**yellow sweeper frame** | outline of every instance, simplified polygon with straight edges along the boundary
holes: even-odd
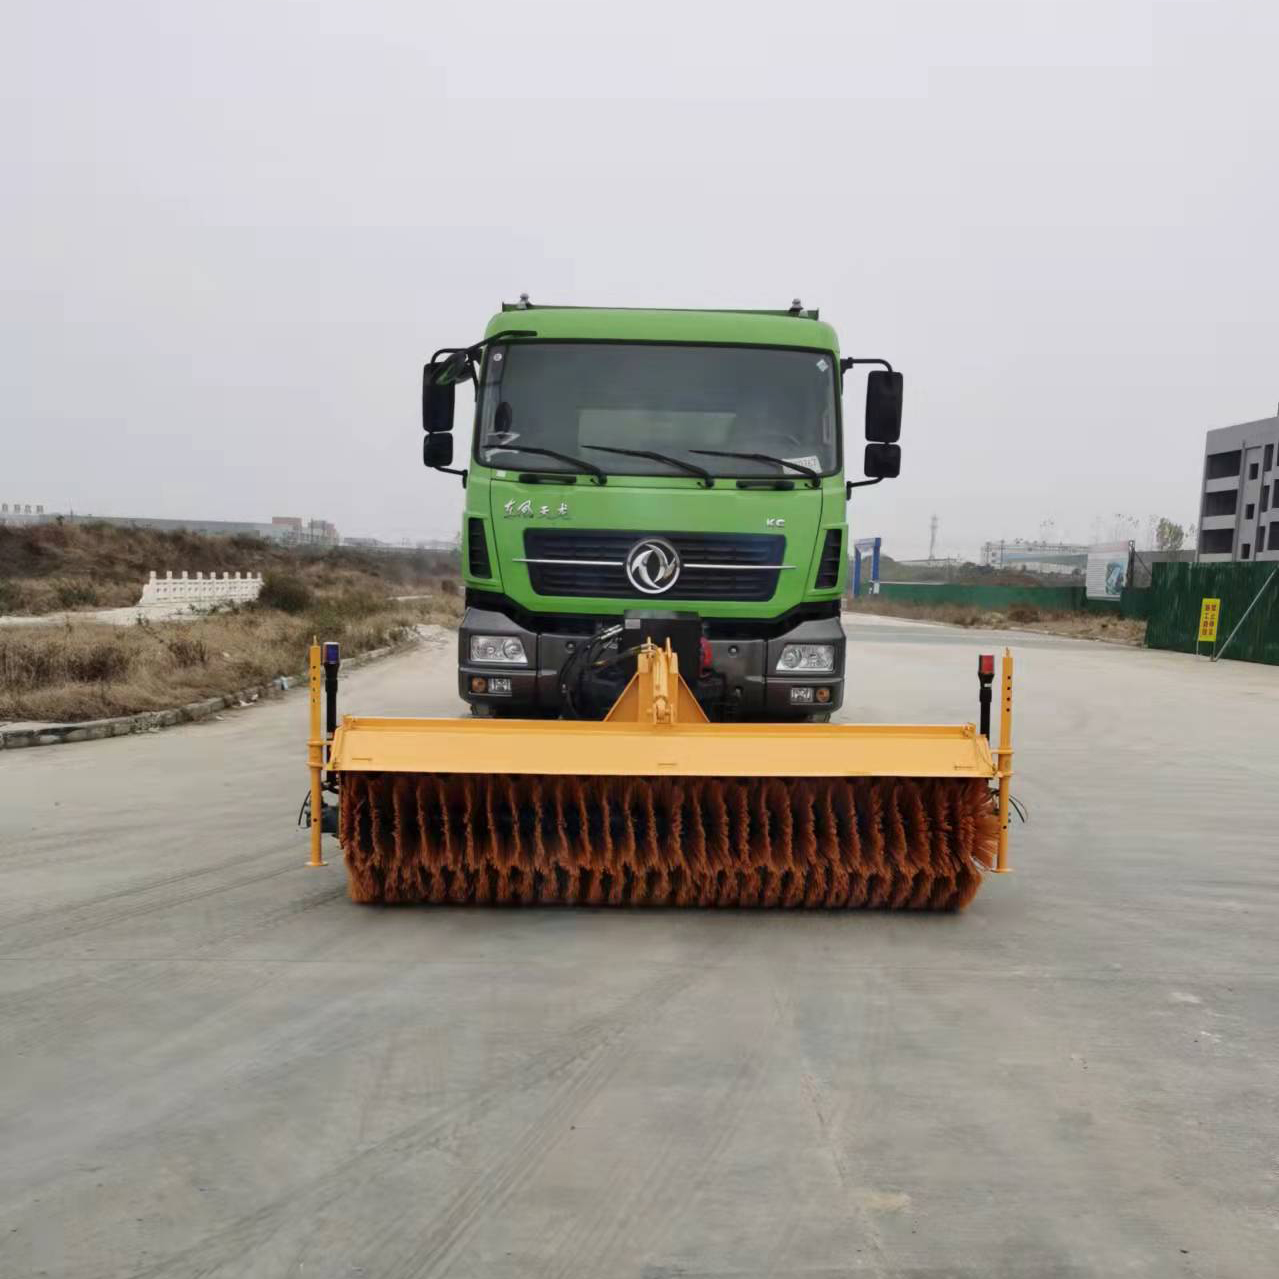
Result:
[[[998,842],[994,873],[1008,873],[1010,802],[1013,657],[1006,648],[1002,659],[999,748],[994,748],[974,724],[936,725],[709,723],[678,671],[678,661],[668,642],[664,650],[648,642],[637,655],[637,672],[603,722],[343,716],[330,741],[326,739],[322,715],[324,673],[321,644],[310,646],[309,674],[310,866],[323,866],[321,819],[325,775],[345,773],[688,777],[987,779],[996,786]]]

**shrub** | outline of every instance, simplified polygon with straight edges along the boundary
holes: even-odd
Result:
[[[367,590],[349,589],[326,602],[338,615],[351,622],[360,622],[394,605],[387,599]]]
[[[91,683],[101,683],[124,678],[129,673],[134,654],[117,641],[112,640],[82,646],[69,646],[66,661],[67,676],[73,681]]]
[[[312,591],[300,577],[281,572],[268,572],[264,577],[263,586],[258,597],[258,605],[290,614],[298,614],[304,612],[312,606],[314,597]]]
[[[188,633],[181,633],[176,635],[164,637],[163,642],[178,667],[204,666],[208,664],[210,650],[204,641]]]
[[[131,668],[134,655],[117,637],[107,640],[70,638],[45,640],[20,637],[12,640],[0,640],[0,688],[7,690],[35,688],[62,681],[81,683],[103,683],[124,678]]]
[[[25,594],[17,582],[6,579],[0,579],[0,613],[16,613],[21,611],[26,604]]]
[[[1010,608],[1008,616],[1013,623],[1023,625],[1037,622],[1041,620],[1041,611],[1036,605],[1018,604]]]
[[[89,606],[95,606],[98,602],[98,593],[93,584],[82,580],[63,580],[54,584],[55,596],[60,606],[65,609]]]

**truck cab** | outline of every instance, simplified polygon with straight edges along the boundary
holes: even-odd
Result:
[[[685,679],[710,718],[754,720],[827,718],[844,700],[845,640],[838,618],[848,562],[844,441],[841,384],[855,360],[841,360],[835,330],[801,306],[774,312],[639,310],[534,306],[524,299],[493,316],[480,343],[437,351],[423,373],[425,463],[460,476],[466,489],[461,548],[466,608],[459,632],[459,693],[479,715],[594,718],[605,713],[634,668],[634,650],[644,638],[671,639]],[[902,379],[886,365],[868,379],[866,484],[897,475]],[[453,466],[453,391],[462,380],[476,385],[474,428],[467,465]]]

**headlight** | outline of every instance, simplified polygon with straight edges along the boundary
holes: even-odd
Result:
[[[470,639],[470,655],[471,661],[527,665],[527,658],[522,640],[516,637],[498,636],[472,635]]]
[[[831,673],[834,669],[834,646],[826,644],[795,644],[789,643],[784,646],[775,670],[784,673]]]

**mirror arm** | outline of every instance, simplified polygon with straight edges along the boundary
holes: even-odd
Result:
[[[476,381],[474,364],[485,346],[509,338],[537,337],[536,330],[511,329],[498,332],[470,346],[463,348],[440,348],[431,355],[430,365],[435,366],[442,356],[465,354],[471,367],[469,380]]]
[[[890,373],[894,371],[890,363],[886,360],[879,358],[850,358],[842,358],[839,362],[841,374],[856,365],[870,364],[879,365]]]
[[[846,481],[846,496],[845,500],[848,501],[851,497],[853,489],[863,487],[876,485],[883,482],[883,476],[873,479],[858,481]]]
[[[464,468],[457,468],[436,466],[431,468],[445,474],[456,475],[460,477],[463,489],[467,487],[468,470]]]
[[[505,339],[515,337],[521,338],[538,336],[537,331],[524,329],[510,329],[500,331],[467,348],[468,352],[478,353],[486,346]]]

